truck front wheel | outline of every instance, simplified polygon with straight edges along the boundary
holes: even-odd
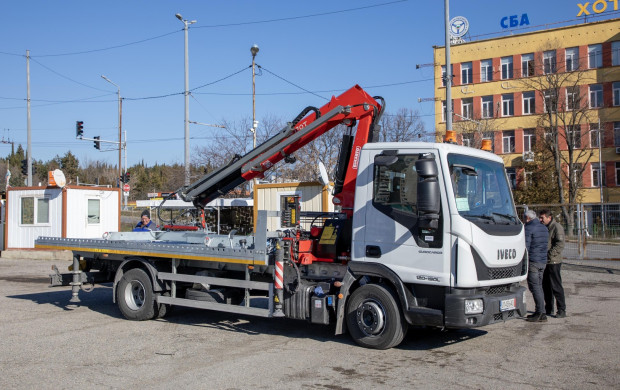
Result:
[[[150,278],[144,270],[138,268],[134,268],[126,272],[120,280],[117,289],[117,300],[119,309],[125,318],[138,321],[153,319],[157,314],[157,304]]]
[[[406,333],[408,326],[401,313],[397,300],[392,292],[382,285],[367,284],[354,291],[347,306],[347,325],[350,333],[356,343],[364,347],[378,349],[387,349],[400,344]]]

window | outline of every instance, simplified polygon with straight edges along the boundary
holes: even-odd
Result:
[[[418,159],[418,155],[408,155],[405,154],[397,156],[397,161],[389,165],[374,165],[374,186],[373,203],[378,209],[392,212],[397,211],[402,214],[407,214],[411,217],[417,216],[417,194],[418,176],[415,169],[415,163]]]
[[[513,168],[506,168],[506,173],[508,178],[509,184],[511,189],[514,190],[516,189],[516,177],[517,179],[516,170]]]
[[[87,218],[88,220],[88,224],[99,224],[100,222],[100,199],[88,199],[88,208],[87,212],[88,212]]]
[[[588,48],[588,59],[589,67],[590,69],[597,68],[601,68],[602,66],[602,46],[601,44],[597,44],[595,45],[589,45]]]
[[[483,135],[482,139],[485,140],[490,140],[491,144],[491,149],[494,153],[495,150],[494,145],[494,133],[492,132],[484,132]]]
[[[481,82],[485,82],[492,81],[493,79],[493,72],[492,61],[491,59],[487,59],[485,60],[481,60],[481,72],[480,70],[481,77]]]
[[[616,106],[620,106],[620,82],[615,82],[612,84],[613,94],[613,105]]]
[[[556,52],[557,51],[554,50],[550,51],[545,51],[543,54],[543,68],[544,74],[548,74],[555,73],[557,69],[556,62]]]
[[[514,99],[513,94],[505,94],[503,95],[502,96],[502,116],[513,116],[514,114]]]
[[[493,116],[493,96],[484,96],[481,98],[482,114],[482,118],[492,118]]]
[[[527,92],[523,92],[523,115],[527,115],[534,114],[535,112],[535,92],[533,91],[529,91]]]
[[[442,66],[442,86],[445,87],[446,87],[446,66]],[[453,75],[453,65],[451,65],[451,75]]]
[[[469,119],[471,119],[473,114],[473,98],[465,98],[463,99],[462,100],[462,117]]]
[[[612,62],[612,66],[615,66],[620,65],[620,41],[616,41],[611,43],[611,48],[612,54],[611,52]]]
[[[511,56],[507,57],[502,57],[501,60],[501,78],[504,79],[512,79],[513,77],[513,58],[514,57]]]
[[[461,84],[470,84],[473,82],[472,77],[473,77],[472,72],[472,62],[461,63]]]
[[[568,146],[577,149],[577,148],[581,148],[581,132],[580,125],[567,125],[566,128],[566,140],[568,144]]]
[[[590,131],[590,146],[594,148],[598,148],[599,146],[599,131],[598,124],[596,123],[592,123],[589,125]],[[602,132],[600,135],[602,141],[603,134]]]
[[[558,103],[557,98],[557,94],[556,90],[552,89],[553,90],[546,90],[543,92],[544,104],[544,111],[545,113],[552,112],[557,112],[557,107]]]
[[[474,147],[474,133],[465,133],[463,134],[462,135],[462,145],[465,146],[470,147]]]
[[[615,164],[616,180],[616,186],[620,186],[620,162],[616,162]]]
[[[535,147],[535,129],[524,129],[523,134],[523,151],[526,152],[533,152]]]
[[[567,87],[566,90],[566,110],[571,110],[580,108],[579,107],[579,103],[580,99],[579,88],[578,86],[574,86],[572,87]]]
[[[524,170],[523,173],[523,186],[527,188],[528,184],[533,182],[532,179],[532,173],[533,172]]]
[[[582,174],[584,170],[582,164],[580,163],[574,163],[573,166],[573,172],[575,181],[578,187],[582,187],[583,181]]]
[[[515,132],[512,130],[508,131],[503,131],[502,134],[503,149],[503,153],[514,153],[515,149]]]
[[[620,122],[614,122],[614,146],[620,146]]]
[[[21,224],[26,225],[49,224],[49,198],[21,197]]]
[[[602,108],[603,106],[603,86],[600,84],[589,85],[590,107],[591,108]]]
[[[591,165],[592,175],[592,186],[595,187],[600,187],[602,182],[602,186],[606,186],[606,173],[605,164],[596,163],[592,163]]]
[[[551,128],[547,127],[544,130],[544,138],[547,143],[553,143],[555,138],[555,133]]]
[[[524,54],[521,56],[522,62],[522,77],[527,77],[534,76],[534,56],[533,52],[528,54]]]
[[[579,66],[579,49],[578,47],[575,47],[571,48],[567,48],[565,52],[566,60],[566,72],[578,70]]]

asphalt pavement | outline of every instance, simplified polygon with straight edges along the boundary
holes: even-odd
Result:
[[[1,389],[115,388],[194,389],[413,389],[620,389],[620,261],[567,261],[562,270],[567,297],[568,318],[551,318],[545,323],[531,323],[518,319],[473,330],[447,331],[412,327],[401,346],[385,351],[368,350],[357,346],[348,335],[334,336],[332,326],[312,325],[302,321],[258,318],[177,307],[166,319],[141,322],[126,321],[113,303],[111,285],[98,286],[90,293],[80,292],[81,304],[70,305],[70,288],[48,288],[47,276],[54,260],[0,259],[0,385]],[[62,270],[69,262],[57,263]],[[528,293],[528,307],[534,302]]]

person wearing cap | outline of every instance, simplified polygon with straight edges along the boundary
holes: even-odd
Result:
[[[531,322],[544,322],[548,320],[545,311],[545,302],[543,288],[543,276],[547,261],[547,250],[549,233],[547,228],[538,220],[536,213],[532,210],[525,211],[525,241],[529,259],[527,283],[530,290],[533,296],[535,305],[535,312],[527,316],[526,321]]]
[[[150,214],[149,210],[144,210],[141,214],[141,219],[133,230],[134,231],[148,231],[155,230],[156,226],[154,222],[150,219]]]

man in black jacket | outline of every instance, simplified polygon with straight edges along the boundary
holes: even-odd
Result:
[[[533,322],[543,322],[547,321],[547,317],[545,313],[545,307],[544,294],[542,285],[543,279],[543,275],[547,262],[548,230],[538,219],[534,210],[528,210],[525,214],[526,223],[525,224],[525,233],[526,247],[528,252],[529,264],[528,276],[527,280],[529,289],[533,296],[535,304],[535,312],[527,317],[526,321]]]

